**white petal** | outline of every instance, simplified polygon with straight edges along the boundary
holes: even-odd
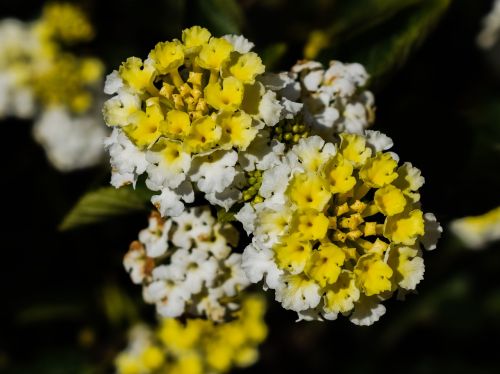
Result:
[[[191,180],[197,183],[198,188],[203,192],[208,193],[217,192],[221,192],[232,183],[236,174],[236,171],[234,167],[237,161],[238,157],[237,153],[233,151],[217,151],[209,155],[196,158],[193,161]]]
[[[443,229],[433,213],[424,213],[424,228],[425,234],[420,240],[426,250],[435,250],[438,241],[442,234]]]
[[[228,34],[221,37],[231,43],[235,51],[243,54],[251,51],[255,45],[243,36],[242,35]]]
[[[383,133],[376,131],[370,130],[366,130],[365,132],[367,144],[371,147],[374,152],[378,152],[385,151],[393,147],[393,143],[392,139]]]
[[[158,210],[163,217],[168,216],[175,217],[180,215],[184,210],[184,204],[180,201],[181,197],[176,193],[167,187],[166,187],[161,190],[161,194],[152,196],[151,201]]]
[[[117,93],[119,89],[123,87],[124,84],[118,72],[119,71],[113,70],[113,72],[109,74],[106,78],[104,88],[104,93],[111,95]]]
[[[386,308],[380,302],[377,298],[372,298],[364,297],[356,304],[353,312],[349,318],[352,323],[359,326],[369,326],[378,321],[386,312]]]
[[[249,236],[254,230],[255,226],[256,213],[252,204],[248,203],[241,208],[235,216],[235,217],[238,221],[242,223],[244,229]]]
[[[282,106],[281,106],[280,102],[276,97],[276,93],[272,91],[267,91],[263,96],[259,104],[259,112],[260,116],[267,126],[272,126],[276,125],[279,121],[281,117]]]
[[[269,288],[274,289],[278,286],[280,276],[282,272],[276,265],[273,259],[273,254],[271,250],[264,248],[259,248],[254,244],[252,243],[245,248],[242,257],[242,263],[241,265],[246,274],[247,278],[253,283],[257,283],[262,280],[264,280],[264,287],[265,289]]]
[[[117,188],[127,184],[132,184],[135,186],[138,176],[144,173],[148,165],[145,155],[145,153],[138,149],[119,128],[114,128],[110,136],[105,139],[104,144],[110,155],[110,162],[112,170],[112,175],[111,184]]]

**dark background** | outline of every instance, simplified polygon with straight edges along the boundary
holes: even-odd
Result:
[[[105,167],[62,175],[50,167],[41,148],[31,138],[31,122],[8,119],[1,124],[3,144],[0,148],[2,183],[2,224],[0,288],[0,373],[110,373],[113,356],[124,346],[124,331],[139,316],[153,321],[153,307],[142,305],[140,288],[132,285],[120,262],[129,244],[147,223],[147,211],[69,232],[58,232],[57,226],[81,194],[89,189],[107,183],[109,176]],[[395,142],[394,152],[421,169],[427,181],[421,192],[425,211],[433,211],[445,227],[454,218],[482,213],[500,205],[500,51],[482,52],[474,42],[481,25],[480,20],[491,9],[491,1],[455,0],[424,42],[373,79],[372,88],[376,94],[377,116],[375,128],[387,133]],[[241,372],[308,373],[343,372],[347,373],[388,372],[423,373],[447,372],[462,373],[500,373],[497,354],[500,336],[500,249],[498,243],[480,251],[468,251],[447,231],[436,251],[425,254],[426,272],[424,281],[418,287],[418,295],[409,295],[406,301],[386,301],[387,314],[372,327],[357,327],[344,318],[328,323],[295,323],[295,313],[285,311],[269,297],[269,339],[262,345],[260,363]],[[101,56],[109,72],[128,56],[144,56],[159,41],[179,37],[182,29],[197,23],[209,27],[217,35],[238,29],[258,46],[272,70],[287,69],[300,57],[311,29],[328,29],[350,14],[362,13],[372,0],[320,1],[249,0],[236,2],[240,8],[213,12],[217,5],[231,3],[225,0],[119,1],[82,0],[78,2],[89,14],[97,29],[97,38],[76,51]],[[421,4],[439,0],[401,1],[410,4],[386,16],[378,24],[368,25],[366,20],[345,28],[319,56],[324,62],[333,59],[352,61],[356,56],[370,68],[370,48],[405,27],[405,21],[420,9]],[[0,16],[29,20],[37,17],[44,2],[27,0],[1,1]],[[378,15],[369,13],[365,19],[372,20]]]

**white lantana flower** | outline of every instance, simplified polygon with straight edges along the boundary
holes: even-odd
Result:
[[[45,151],[49,160],[58,170],[66,172],[97,165],[103,160],[104,156],[103,142],[108,132],[97,115],[90,113],[83,115],[76,115],[72,114],[66,109],[61,106],[45,110],[36,121],[33,128],[33,133],[35,140],[41,144]]]
[[[120,128],[115,128],[109,137],[105,139],[104,144],[109,153],[112,173],[111,182],[112,185],[117,188],[131,184],[135,186],[138,176],[145,172],[149,164],[144,153],[137,149]]]
[[[217,223],[208,207],[197,207],[185,210],[175,217],[164,220],[158,212],[153,212],[149,221],[149,227],[139,233],[139,241],[134,241],[124,259],[124,265],[134,283],[141,283],[143,287],[143,296],[145,301],[156,305],[157,312],[164,317],[177,317],[187,312],[195,312],[210,319],[219,321],[225,318],[227,309],[233,310],[239,306],[232,299],[250,283],[241,265],[241,255],[231,252],[238,242],[238,231],[229,224]]]
[[[319,135],[327,141],[333,141],[336,133],[353,133],[360,134],[373,123],[375,110],[373,93],[365,89],[369,76],[362,65],[355,63],[346,64],[338,61],[331,61],[328,68],[324,68],[318,61],[299,61],[288,73],[268,74],[262,77],[261,81],[269,88],[277,92],[281,104],[283,108],[281,115],[280,131],[274,134],[277,139],[286,143],[296,144],[299,139],[309,135]]]

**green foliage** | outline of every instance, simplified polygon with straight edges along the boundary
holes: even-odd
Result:
[[[341,38],[343,42],[350,38],[386,21],[394,16],[401,11],[411,6],[423,3],[427,0],[374,0],[368,1],[364,0],[340,1],[335,11],[333,24],[325,31],[335,44],[335,40]]]
[[[352,60],[363,63],[375,82],[379,80],[403,65],[414,50],[421,45],[423,41],[429,34],[450,5],[451,0],[434,0],[422,2],[423,4],[411,10],[401,22],[399,28],[378,39],[373,43],[360,50],[353,56]]]
[[[126,187],[118,189],[111,187],[103,187],[96,190],[88,192],[83,196],[66,216],[58,228],[62,231],[65,231],[86,225],[98,223],[114,217],[140,211],[146,210],[151,196],[151,193],[144,189],[140,188],[134,189],[130,187]]]
[[[271,71],[275,70],[278,65],[280,61],[284,56],[287,51],[287,45],[284,43],[274,43],[265,48],[262,52],[261,55],[263,62],[266,67],[266,71],[270,72]]]
[[[242,9],[236,0],[197,0],[197,5],[203,18],[209,28],[215,35],[234,34],[240,33],[244,23],[244,17]]]

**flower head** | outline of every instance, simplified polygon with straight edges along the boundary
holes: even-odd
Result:
[[[266,287],[275,289],[277,299],[286,308],[298,312],[301,318],[336,319],[338,313],[347,314],[353,312],[351,319],[356,324],[371,324],[378,318],[383,307],[377,305],[397,290],[404,292],[413,290],[423,277],[424,268],[420,243],[433,250],[437,238],[431,243],[428,236],[435,234],[428,227],[435,218],[422,212],[417,192],[423,183],[420,171],[408,163],[400,164],[396,154],[384,151],[392,142],[383,134],[368,131],[365,135],[341,134],[339,143],[327,143],[317,136],[302,139],[274,166],[264,172],[259,193],[263,202],[247,204],[237,216],[254,236],[252,244],[244,250],[242,265],[252,283],[264,278]]]
[[[250,51],[252,44],[242,37],[228,36],[220,38],[215,37],[206,29],[195,26],[183,31],[182,39],[158,43],[145,60],[134,57],[127,59],[118,70],[109,75],[104,92],[115,95],[105,103],[103,113],[107,123],[125,133],[135,147],[146,155],[148,177],[146,183],[151,190],[161,192],[152,200],[163,215],[179,215],[184,203],[190,201],[195,191],[203,192],[209,201],[227,208],[240,194],[234,188],[236,175],[237,151],[246,151],[264,126],[273,126],[280,117],[281,107],[275,98],[275,93],[268,90],[257,79],[265,70],[259,55]],[[233,195],[231,202],[222,196]]]
[[[117,356],[115,363],[118,374],[181,373],[201,374],[206,373],[227,373],[234,367],[248,367],[258,360],[258,346],[267,336],[267,327],[263,319],[265,311],[265,303],[263,299],[254,295],[243,297],[241,309],[233,313],[231,321],[219,324],[206,320],[189,318],[184,322],[170,318],[160,319],[160,325],[153,331],[145,325],[138,325],[129,332],[129,342],[127,348]]]
[[[134,241],[124,259],[124,266],[131,276],[133,282],[143,285],[144,301],[155,304],[159,314],[166,317],[176,317],[186,313],[194,315],[205,316],[211,320],[220,321],[228,317],[229,310],[238,306],[232,299],[250,284],[241,268],[241,254],[231,253],[238,242],[238,233],[232,225],[217,223],[208,208],[191,208],[176,217],[165,220],[156,212],[152,213],[149,222],[149,227],[140,232],[138,241]]]
[[[270,74],[264,76],[263,81],[268,87],[276,91],[284,109],[280,123],[274,129],[276,139],[291,145],[297,144],[300,139],[312,135],[319,135],[329,141],[333,141],[335,134],[343,132],[360,134],[373,123],[375,110],[373,93],[365,89],[369,76],[362,65],[355,63],[346,64],[338,61],[331,61],[328,68],[315,61],[299,61],[289,72],[276,75]]]

